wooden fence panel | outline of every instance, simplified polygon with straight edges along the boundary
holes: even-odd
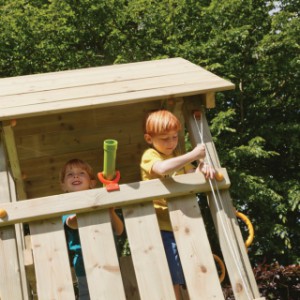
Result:
[[[96,212],[86,213],[78,215],[79,230],[82,249],[84,257],[84,261],[90,295],[91,299],[101,299],[105,300],[110,299],[126,299],[122,281],[118,258],[109,214],[108,210],[102,210]]]
[[[168,204],[173,229],[185,277],[190,299],[203,299],[207,300],[212,299],[224,299],[216,267],[212,253],[199,206],[195,195],[188,195],[169,199]]]
[[[35,270],[37,281],[37,291],[39,299],[46,300],[56,300],[75,299],[75,295],[72,278],[68,253],[64,230],[61,217],[57,217],[52,219],[30,223],[30,229],[32,242]]]
[[[166,257],[155,212],[152,201],[149,203],[139,204],[126,207],[123,211],[131,253],[141,299],[146,300],[175,299],[173,287]]]

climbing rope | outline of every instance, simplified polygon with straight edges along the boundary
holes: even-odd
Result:
[[[220,218],[223,229],[227,243],[232,254],[232,257],[239,273],[241,281],[242,281],[248,299],[252,299],[252,298],[249,292],[249,287],[246,283],[244,277],[242,273],[241,268],[237,259],[238,255],[239,255],[234,248],[228,235],[228,232],[231,230],[228,228],[228,224],[225,226],[223,218]],[[199,116],[199,112],[194,112],[193,116],[197,129],[199,136],[200,142],[205,145],[207,155],[206,158],[207,162],[216,170],[215,165],[214,167],[213,161],[209,152],[204,142],[203,133],[203,122],[200,114],[200,118]],[[208,179],[213,197],[214,202],[216,206],[217,211],[225,210],[224,209],[221,199],[221,196],[218,188],[216,183],[216,179],[212,179]],[[215,190],[213,186],[213,185],[213,181],[215,185]],[[198,123],[198,120],[200,120],[200,123]],[[216,193],[215,191],[216,188]],[[217,198],[218,195],[218,200]]]

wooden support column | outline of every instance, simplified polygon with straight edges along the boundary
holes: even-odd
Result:
[[[25,270],[23,260],[23,254],[21,240],[21,226],[18,224],[4,227],[0,229],[0,274],[1,272],[0,281],[0,299],[4,300],[19,299],[28,299],[28,292],[25,274]],[[4,148],[0,137],[0,209],[2,203],[12,202],[16,201],[15,188],[13,181],[7,169]]]
[[[6,149],[10,149],[8,150],[7,151],[8,160],[10,161],[10,168],[16,185],[17,195],[17,199],[19,200],[23,200],[27,198],[23,181],[22,176],[17,150],[14,133],[13,130],[13,126],[15,126],[17,121],[4,121],[3,124],[2,128],[3,140],[5,141]]]
[[[219,239],[220,245],[228,272],[231,283],[234,293],[236,299],[241,300],[252,300],[258,298],[260,296],[253,272],[249,260],[235,214],[235,210],[228,190],[219,191],[220,197],[214,197],[213,193],[208,193],[208,199],[211,212]],[[205,116],[205,112],[200,101],[190,101],[184,103],[184,112],[185,118],[192,144],[195,145],[202,142],[199,133],[199,124],[196,123],[194,116],[194,111],[200,110],[201,123],[203,139],[207,149],[207,156],[209,155],[211,161],[216,168],[220,168],[220,163],[210,132]]]

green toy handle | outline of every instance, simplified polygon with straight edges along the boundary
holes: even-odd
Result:
[[[112,180],[115,178],[116,172],[116,154],[118,142],[116,140],[110,139],[106,139],[108,140],[104,140],[104,146],[103,144],[104,152],[104,163],[103,174],[104,178],[108,180]]]

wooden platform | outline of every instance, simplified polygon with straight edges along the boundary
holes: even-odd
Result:
[[[205,109],[215,107],[215,92],[233,89],[233,84],[182,58],[175,58],[153,61],[0,79],[0,114],[1,128],[0,151],[0,210],[8,215],[0,219],[0,300],[30,299],[30,293],[27,261],[32,259],[36,281],[36,297],[41,300],[54,299],[74,299],[73,279],[68,256],[61,216],[67,213],[77,213],[80,235],[91,299],[133,299],[137,293],[140,299],[174,299],[174,293],[152,201],[158,197],[168,197],[170,217],[187,281],[187,291],[191,299],[223,299],[222,291],[202,216],[195,196],[197,192],[207,193],[222,252],[236,299],[241,300],[259,299],[259,294],[234,212],[229,193],[230,182],[225,168],[220,165],[205,116]],[[204,127],[204,141],[215,165],[225,176],[223,181],[212,185],[200,174],[189,174],[162,180],[140,181],[139,161],[146,146],[143,137],[142,123],[148,111],[165,107],[178,116],[187,129],[193,145],[199,142],[199,131],[194,127],[193,110],[201,110]],[[106,138],[118,140],[117,160],[116,165],[121,174],[120,191],[109,192],[99,184],[96,189],[77,193],[61,194],[58,178],[59,170],[66,161],[72,158],[80,158],[90,163],[96,172],[103,171],[103,142]],[[132,265],[117,255],[108,212],[109,207],[118,207],[122,209],[128,239],[131,251]],[[25,222],[29,226],[31,247],[26,246],[22,227]],[[180,134],[180,147],[184,152],[184,133]],[[134,270],[136,286],[127,275]],[[216,200],[211,194],[215,188],[221,196]]]

